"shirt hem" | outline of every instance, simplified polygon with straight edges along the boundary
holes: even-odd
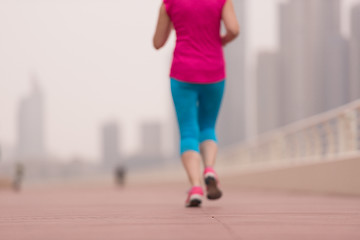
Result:
[[[184,80],[176,78],[177,77],[170,76],[170,79],[173,79],[180,82],[195,84],[213,84],[222,82],[226,80],[226,78],[225,77],[220,79],[221,80],[211,81],[206,82],[192,81]]]

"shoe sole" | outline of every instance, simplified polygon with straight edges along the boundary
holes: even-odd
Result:
[[[217,185],[216,179],[212,177],[209,177],[205,178],[205,183],[207,187],[207,198],[210,200],[215,200],[221,198],[222,194],[222,193],[219,189]]]
[[[192,200],[188,203],[186,207],[191,207],[189,208],[196,207],[200,207],[201,203],[201,200],[195,199]]]

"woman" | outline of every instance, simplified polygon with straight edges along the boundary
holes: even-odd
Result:
[[[219,188],[217,175],[213,168],[218,150],[215,129],[216,120],[220,108],[225,82],[225,64],[222,47],[236,38],[239,33],[239,26],[235,14],[232,0],[163,0],[159,13],[158,21],[153,40],[153,44],[156,49],[160,49],[166,42],[173,27],[176,31],[177,37],[170,74],[171,84],[171,89],[179,126],[181,139],[180,144],[180,155],[191,185],[186,202],[186,207],[197,207],[201,204],[203,193],[201,175],[201,160],[205,168],[203,175],[207,191],[207,198],[212,200],[220,198],[222,194]],[[221,21],[223,21],[226,31],[224,35],[220,34]]]

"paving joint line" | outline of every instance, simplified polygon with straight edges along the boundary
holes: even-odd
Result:
[[[211,216],[211,218],[216,220],[216,221],[222,225],[222,227],[226,229],[232,237],[235,240],[241,240],[242,238],[235,233],[234,232],[229,226],[224,223],[219,219],[214,216]]]
[[[207,216],[213,220],[214,220],[220,224],[230,235],[233,240],[242,240],[242,238],[235,233],[229,226],[222,222],[222,221],[211,214],[207,213],[206,211],[202,209],[202,210]]]

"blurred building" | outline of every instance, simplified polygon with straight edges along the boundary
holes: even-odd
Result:
[[[155,156],[161,156],[163,155],[162,146],[162,128],[161,123],[157,122],[145,122],[141,127],[141,142],[142,140],[141,149],[141,153],[142,155],[150,157]]]
[[[279,111],[280,102],[279,95],[280,95],[279,80],[278,62],[279,58],[278,54],[274,52],[262,52],[258,55],[257,64],[256,78],[257,82],[257,108],[258,124],[257,128],[259,133],[267,132],[280,126]]]
[[[171,158],[176,161],[178,161],[180,149],[180,133],[178,125],[177,117],[175,112],[173,108],[173,113],[170,122],[170,126],[169,133],[171,134],[165,133],[169,135],[170,135],[170,139],[167,141],[165,141],[169,143],[164,147],[167,148],[171,143],[170,150],[170,158]]]
[[[360,4],[358,4],[351,10],[350,21],[351,25],[350,46],[349,45],[350,59],[350,100],[355,100],[360,98]]]
[[[227,75],[224,97],[218,120],[217,129],[217,134],[220,146],[224,146],[241,141],[245,139],[245,126],[246,122],[245,113],[245,35],[245,24],[246,26],[245,17],[245,0],[237,0],[233,2],[236,15],[240,24],[240,36],[233,42],[226,46],[225,51]]]
[[[256,73],[257,83],[257,103],[258,127],[259,133],[267,131],[340,106],[350,101],[350,89],[356,88],[351,95],[355,96],[358,92],[360,79],[357,75],[359,66],[358,54],[354,54],[359,45],[358,28],[352,30],[354,33],[350,42],[341,35],[340,26],[340,0],[316,0],[312,1],[290,0],[279,5],[279,47],[278,52],[261,52],[258,57]],[[359,21],[356,17],[359,11],[354,8],[352,16],[353,28]],[[349,75],[350,60],[353,70],[351,82]],[[348,60],[351,51],[352,59]]]
[[[36,77],[33,77],[32,88],[31,93],[20,101],[18,112],[17,121],[18,124],[17,129],[17,158],[24,159],[40,159],[45,157],[46,153],[45,141],[44,112],[44,99],[42,91],[37,81]]]
[[[156,167],[165,163],[165,159],[168,162],[169,156],[164,157],[166,155],[163,149],[163,137],[164,135],[162,130],[164,126],[159,122],[145,122],[140,126],[141,138],[141,143],[140,150],[136,154],[126,158],[126,168],[130,170],[139,169],[145,169],[152,168]],[[170,142],[173,143],[173,141]]]
[[[120,160],[119,143],[119,131],[118,126],[116,122],[109,122],[104,125],[102,129],[102,161],[104,166],[108,166],[112,167],[116,165]]]
[[[168,117],[166,121],[162,126],[162,131],[161,131],[163,142],[162,151],[165,157],[170,160],[177,161],[179,160],[179,146],[180,140],[179,131],[176,113],[174,107],[173,108],[173,103],[171,100],[171,107],[169,103],[170,108],[168,112],[169,113]]]
[[[305,107],[307,103],[304,101],[306,97],[305,95],[306,77],[305,64],[306,54],[304,46],[305,44],[305,28],[304,1],[299,1],[295,0],[280,4],[279,15],[279,65],[278,69],[279,69],[280,106],[280,120],[282,125],[301,119],[305,116]]]
[[[347,47],[347,42],[341,34],[341,0],[321,0],[321,10],[318,15],[322,16],[320,20],[321,28],[318,29],[319,33],[322,28],[324,33],[319,35],[319,39],[322,44],[321,45],[323,49],[321,62],[323,63],[322,68],[318,69],[323,73],[323,80],[325,93],[325,105],[323,110],[326,111],[340,106],[346,103],[348,94],[347,90],[349,85],[348,76],[348,71],[346,59],[348,59],[347,54],[348,54]]]
[[[280,114],[281,124],[284,125],[324,111],[332,109],[345,104],[348,100],[348,91],[349,81],[347,64],[348,54],[348,42],[342,37],[340,29],[340,0],[318,0],[314,1],[292,0],[279,5],[279,22],[280,26],[279,39],[279,57],[280,97],[281,109]]]

